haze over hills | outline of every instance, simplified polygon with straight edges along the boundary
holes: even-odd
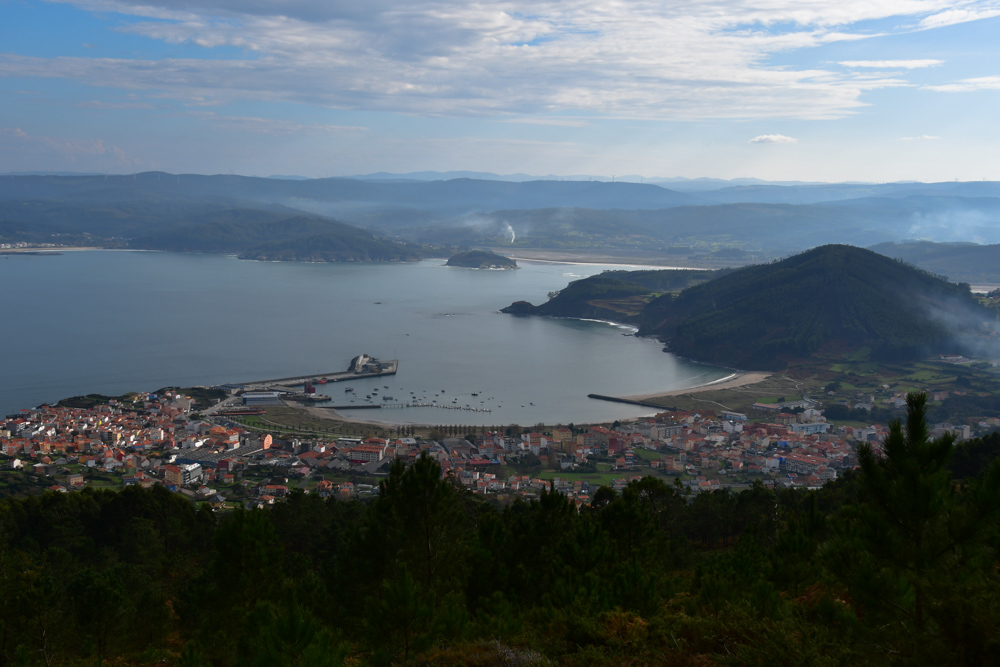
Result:
[[[237,254],[240,258],[266,260],[359,262],[364,261],[400,261],[417,259],[423,255],[418,248],[376,238],[369,232],[346,224],[313,216],[300,215],[290,216],[261,215],[256,211],[226,211],[206,217],[207,221],[133,239],[128,246],[133,248],[163,250],[179,252],[211,252]]]
[[[264,211],[263,219],[301,215],[320,216],[363,228],[385,239],[438,246],[616,252],[621,256],[687,258],[686,266],[721,266],[719,256],[731,265],[776,258],[825,243],[848,243],[867,246],[916,238],[933,241],[1000,243],[1000,184],[994,182],[858,184],[752,184],[711,189],[707,181],[685,193],[650,183],[535,180],[491,180],[464,178],[445,180],[393,180],[260,178],[226,175],[180,175],[151,172],[126,176],[13,176],[0,178],[0,243],[39,242],[115,245],[195,223],[228,210],[241,220],[257,219],[249,211]],[[990,279],[987,268],[975,280],[1000,280],[1000,269]],[[950,275],[946,258],[934,271]],[[425,172],[401,176],[433,176],[439,172]]]
[[[753,370],[778,370],[788,363],[818,355],[836,358],[847,355],[857,359],[894,360],[919,358],[935,352],[954,352],[972,343],[961,336],[983,333],[983,323],[994,319],[965,288],[865,249],[841,245],[826,245],[777,262],[710,274],[701,282],[689,272],[662,271],[606,273],[573,283],[541,307],[517,301],[503,312],[520,315],[548,315],[591,318],[597,317],[640,324],[639,335],[655,336],[667,342],[670,352],[696,360]],[[685,287],[675,297],[670,287]],[[667,292],[651,298],[656,291]]]
[[[141,193],[175,197],[205,197],[289,205],[299,208],[323,209],[312,212],[327,213],[334,209],[377,207],[413,207],[437,211],[493,210],[499,208],[538,208],[558,206],[579,206],[595,208],[661,208],[699,202],[695,197],[650,184],[559,181],[510,182],[464,179],[383,183],[343,178],[296,180],[232,176],[177,175],[150,172],[128,176],[55,177],[35,176],[0,178],[0,200],[59,199],[77,201],[109,201]]]
[[[910,241],[912,242],[884,243],[872,246],[871,250],[890,257],[896,258],[933,273],[943,275],[951,280],[975,283],[980,282],[992,284],[1000,281],[1000,244],[980,245],[973,243],[935,243],[924,241]]]
[[[775,185],[782,186],[808,184],[803,181],[770,181],[754,178],[745,178],[723,179],[702,177],[698,178],[672,177],[647,177],[631,174],[619,176],[584,174],[562,175],[533,175],[522,173],[506,174],[472,171],[420,171],[401,173],[378,172],[367,174],[345,176],[345,178],[379,181],[420,181],[447,180],[462,178],[519,182],[530,181],[581,181],[622,182],[666,185],[675,190],[684,191],[712,190],[735,186],[752,185]],[[289,178],[306,181],[306,177],[292,176],[271,176],[271,178]]]

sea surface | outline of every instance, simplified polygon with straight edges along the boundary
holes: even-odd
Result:
[[[340,405],[353,400],[344,387],[352,386],[358,403],[374,389],[398,403],[422,402],[446,406],[344,411],[352,417],[400,423],[488,425],[597,422],[652,414],[650,409],[586,398],[589,393],[624,396],[699,385],[727,376],[728,371],[683,360],[664,352],[658,342],[633,336],[635,330],[610,323],[503,315],[498,310],[521,298],[538,304],[570,281],[617,267],[523,262],[517,271],[484,271],[444,266],[444,259],[402,264],[317,264],[242,261],[228,256],[118,251],[75,251],[56,256],[0,256],[0,415],[71,396],[92,393],[112,395],[171,386],[211,385],[346,370],[351,358],[363,352],[384,359],[399,358],[398,375],[316,386]]]

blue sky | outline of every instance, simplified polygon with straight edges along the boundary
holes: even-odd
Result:
[[[540,174],[583,174],[822,180],[1000,180],[1000,123],[1000,1],[888,0],[709,0],[697,3],[590,0],[485,2],[434,0],[347,2],[343,0],[0,0],[0,172],[44,170],[126,173],[156,169],[174,172],[334,176],[378,171],[467,170]]]

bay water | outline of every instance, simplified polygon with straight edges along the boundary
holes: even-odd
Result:
[[[122,251],[70,251],[57,256],[0,255],[0,415],[87,392],[114,395],[169,386],[212,385],[346,370],[351,358],[363,352],[384,359],[399,358],[397,375],[316,386],[337,404],[349,404],[348,384],[359,403],[377,388],[373,403],[391,395],[394,403],[426,403],[433,407],[344,411],[345,416],[398,423],[486,425],[601,422],[653,413],[653,409],[586,398],[589,393],[622,396],[684,388],[718,380],[729,371],[682,360],[662,351],[660,342],[633,337],[634,330],[609,323],[506,315],[497,311],[519,298],[538,304],[570,281],[617,267],[527,262],[514,271],[484,271],[444,266],[444,259],[394,264],[321,264],[242,261],[229,256]]]

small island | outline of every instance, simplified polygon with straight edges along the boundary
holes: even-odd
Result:
[[[446,266],[450,266],[479,269],[515,269],[519,268],[515,260],[488,251],[484,251],[472,250],[474,251],[461,252],[453,256],[447,261]]]

